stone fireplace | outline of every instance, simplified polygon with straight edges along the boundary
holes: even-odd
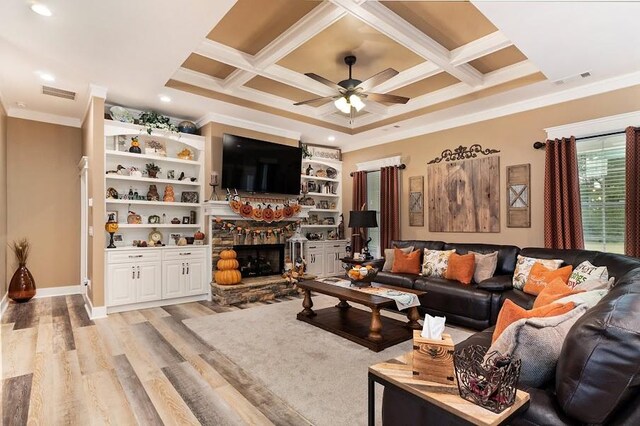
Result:
[[[276,244],[238,245],[234,245],[233,248],[237,254],[237,259],[240,265],[239,269],[243,278],[277,275],[281,275],[284,269],[285,244],[274,243]]]

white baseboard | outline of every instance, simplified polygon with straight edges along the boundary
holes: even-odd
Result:
[[[107,314],[141,309],[145,309],[176,304],[195,302],[195,301],[210,300],[210,294],[199,294],[201,295],[186,296],[173,299],[165,299],[153,301],[136,303],[132,304],[108,307],[106,311]]]
[[[92,320],[100,318],[105,318],[107,315],[107,310],[105,306],[98,307],[94,307],[91,302],[90,298],[88,297],[86,293],[83,293],[83,297],[85,302],[85,308],[88,314],[90,319]]]
[[[39,288],[36,290],[36,294],[35,298],[51,297],[67,295],[81,294],[84,293],[83,286],[79,285],[72,285],[68,286],[45,288]]]
[[[3,316],[8,306],[8,293],[5,293],[0,303],[0,318]]]

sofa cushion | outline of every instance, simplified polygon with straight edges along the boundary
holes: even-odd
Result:
[[[533,308],[538,308],[552,303],[561,298],[574,294],[583,292],[583,290],[575,290],[570,288],[563,282],[561,278],[556,278],[543,289],[537,296],[534,303]]]
[[[455,250],[436,250],[424,249],[422,268],[422,275],[429,277],[444,277],[444,274],[448,266],[448,261],[451,254],[455,253]]]
[[[557,278],[561,278],[564,283],[566,284],[572,271],[572,266],[570,265],[565,266],[558,269],[548,269],[541,263],[536,262],[531,269],[524,286],[522,290],[526,293],[534,295],[538,295],[549,283]]]
[[[488,254],[497,251],[498,253],[498,257],[495,275],[513,275],[514,270],[515,270],[516,258],[520,250],[518,247],[511,245],[499,245],[475,243],[447,243],[443,245],[445,250],[456,249],[456,253],[461,254],[465,254],[471,251],[484,254]]]
[[[481,320],[488,320],[490,316],[491,300],[491,293],[484,290],[477,289],[475,285],[466,285],[456,281],[433,277],[421,277],[416,280],[414,284],[414,289],[426,291],[427,293],[422,299],[422,305],[427,309],[431,308],[448,313],[464,316],[474,319]]]
[[[523,319],[544,318],[562,315],[568,312],[576,307],[575,303],[571,302],[564,304],[553,303],[549,304],[529,310],[522,308],[510,300],[506,300],[499,313],[492,339],[493,344],[507,328],[516,322]]]
[[[477,284],[477,288],[482,289],[488,291],[504,291],[509,290],[513,288],[511,275],[496,275],[481,282]]]
[[[391,285],[400,287],[409,288],[413,288],[414,282],[420,276],[416,274],[395,273],[380,271],[376,276],[374,281],[378,283]]]
[[[569,287],[574,288],[578,285],[588,280],[594,280],[601,281],[605,284],[607,284],[609,278],[607,266],[602,266],[596,267],[588,261],[584,261],[575,267],[569,278],[567,283]]]
[[[640,269],[634,269],[619,278],[616,284],[607,295],[576,322],[564,343],[556,371],[556,391],[559,404],[566,413],[584,423],[604,423],[619,409],[640,393],[640,374],[638,368],[640,364],[640,285]],[[628,265],[636,260],[627,258],[621,260]],[[598,262],[598,256],[593,263],[598,266],[603,264]]]
[[[384,263],[382,269],[384,271],[391,271],[392,269],[395,258],[394,252],[395,248],[384,249]],[[409,246],[401,249],[404,253],[410,253],[414,250],[413,246]]]
[[[402,249],[394,249],[394,260],[391,272],[394,273],[403,273],[414,274],[416,275],[420,273],[420,251],[414,251],[410,253],[404,253]]]
[[[558,269],[563,263],[563,259],[554,259],[534,258],[518,254],[516,266],[513,277],[513,287],[522,290],[527,280],[531,270],[536,263],[540,263],[547,268],[551,270]]]
[[[459,255],[452,253],[449,258],[447,268],[444,273],[444,278],[460,281],[464,284],[470,284],[473,278],[475,267],[475,257],[473,254]]]
[[[498,252],[496,251],[486,254],[479,253],[472,251],[467,252],[474,255],[474,264],[475,268],[474,272],[473,277],[474,282],[479,283],[490,278],[494,276],[496,270],[498,257]]]

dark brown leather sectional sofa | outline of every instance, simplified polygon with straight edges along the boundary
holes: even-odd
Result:
[[[422,302],[421,312],[446,315],[448,322],[483,330],[456,346],[460,349],[473,344],[490,346],[494,323],[502,303],[507,298],[526,308],[530,308],[535,298],[511,287],[511,279],[518,254],[534,258],[563,259],[566,265],[576,266],[586,260],[597,266],[607,266],[610,276],[616,277],[614,287],[601,301],[578,320],[571,329],[564,343],[556,369],[555,379],[540,388],[525,388],[531,395],[530,406],[510,423],[516,425],[570,425],[589,424],[640,425],[640,259],[604,252],[581,250],[559,250],[478,244],[450,244],[438,241],[395,241],[396,246],[404,247],[412,245],[417,248],[448,249],[455,248],[461,255],[470,250],[483,253],[499,250],[499,260],[495,279],[468,286],[448,280],[379,272],[376,281],[428,291]],[[401,392],[385,389],[383,404],[383,424],[388,425],[459,424],[437,408],[425,408]]]

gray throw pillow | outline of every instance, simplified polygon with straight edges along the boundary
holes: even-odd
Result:
[[[384,252],[385,261],[382,270],[385,271],[390,272],[392,269],[395,257],[394,253],[395,253],[393,248],[389,249],[385,249]],[[414,248],[413,246],[409,246],[404,248],[399,248],[403,253],[408,254],[412,252]]]
[[[475,283],[479,283],[489,278],[493,277],[497,267],[498,255],[497,250],[491,253],[485,254],[469,251],[468,253],[474,255],[475,261],[475,268],[474,272],[473,279]]]
[[[556,365],[565,339],[570,329],[580,316],[586,312],[587,304],[583,304],[564,314],[550,317],[521,319],[509,325],[491,346],[488,352],[497,351],[502,354],[509,354],[516,358],[521,359],[522,363],[519,384],[538,388],[554,378]]]

